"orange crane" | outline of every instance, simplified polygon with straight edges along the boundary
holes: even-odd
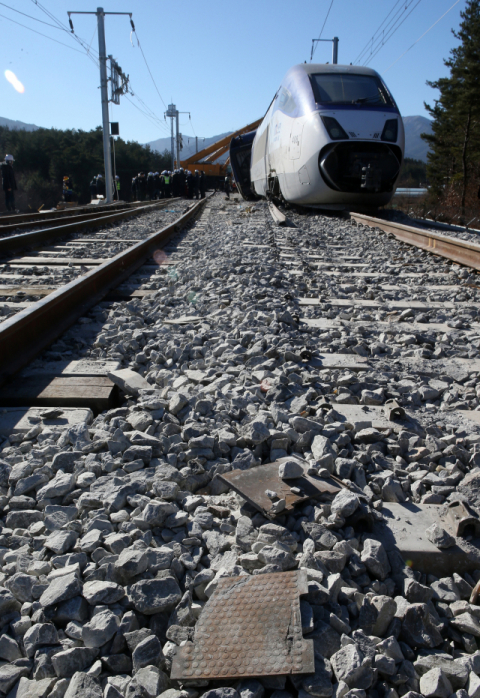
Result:
[[[214,163],[217,159],[226,153],[230,146],[230,142],[234,138],[254,130],[260,125],[262,119],[259,119],[225,137],[181,162],[179,165],[185,169],[203,171],[206,176],[224,176],[229,162],[229,157],[224,164]]]

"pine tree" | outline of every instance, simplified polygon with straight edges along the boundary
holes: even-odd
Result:
[[[467,204],[478,205],[476,197],[480,170],[480,0],[468,0],[465,9],[461,14],[462,20],[458,31],[451,30],[455,37],[461,42],[459,46],[451,50],[449,59],[444,61],[446,67],[450,68],[450,76],[426,83],[439,91],[440,95],[434,106],[424,104],[433,119],[433,133],[421,135],[430,145],[427,170],[433,193],[440,199],[460,206],[463,218]]]

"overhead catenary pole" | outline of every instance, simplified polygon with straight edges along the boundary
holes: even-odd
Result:
[[[178,169],[180,166],[180,141],[181,139],[179,131],[179,113],[177,109],[176,116],[176,153],[177,157],[176,158],[176,163]]]
[[[86,11],[68,11],[69,22],[72,34],[74,30],[71,14],[88,15],[96,14],[97,20],[98,39],[99,51],[100,80],[102,115],[103,142],[105,177],[106,199],[107,203],[113,203],[113,187],[109,119],[109,106],[107,68],[107,61],[104,19],[105,15],[129,15],[133,31],[135,30],[132,18],[132,13],[126,12],[104,12],[103,8],[99,7],[96,12]],[[112,69],[112,82],[115,75],[115,84],[112,88],[112,99],[116,104],[120,104],[120,95],[125,93],[128,88],[128,76],[124,75],[117,63],[110,57]],[[118,78],[122,78],[120,88]]]
[[[111,204],[113,200],[113,185],[110,143],[109,124],[108,88],[107,77],[107,60],[105,39],[104,12],[103,8],[97,8],[97,20],[99,51],[100,75],[100,81],[102,112],[103,144],[105,172],[106,202]]]

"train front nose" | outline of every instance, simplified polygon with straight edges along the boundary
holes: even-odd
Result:
[[[395,145],[378,142],[350,140],[345,141],[329,143],[320,151],[318,163],[321,176],[329,187],[337,191],[352,193],[384,193],[392,191],[399,174],[402,161],[401,149]]]

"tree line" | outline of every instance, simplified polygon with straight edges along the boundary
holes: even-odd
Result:
[[[439,91],[439,98],[434,100],[433,106],[424,104],[433,119],[433,134],[421,134],[430,146],[427,169],[432,198],[449,207],[459,209],[463,217],[473,211],[478,213],[480,208],[479,194],[480,178],[480,0],[467,0],[465,8],[461,13],[462,22],[458,31],[451,30],[455,37],[460,42],[459,46],[451,50],[449,58],[443,62],[449,70],[449,76],[426,82],[429,86]]]
[[[104,173],[103,144],[101,126],[91,131],[47,129],[41,128],[35,131],[12,130],[7,127],[0,127],[0,153],[13,153],[15,160],[14,167],[18,190],[16,194],[16,206],[23,211],[36,210],[43,205],[46,209],[55,206],[62,198],[62,184],[64,175],[70,175],[73,181],[73,189],[81,204],[88,203],[90,199],[89,184],[93,176]],[[131,180],[138,172],[161,171],[170,167],[171,161],[169,152],[159,153],[154,151],[147,145],[142,145],[134,141],[125,141],[118,137],[115,142],[116,173],[120,178],[122,197],[129,198],[131,193]],[[2,201],[0,210],[6,210]]]

